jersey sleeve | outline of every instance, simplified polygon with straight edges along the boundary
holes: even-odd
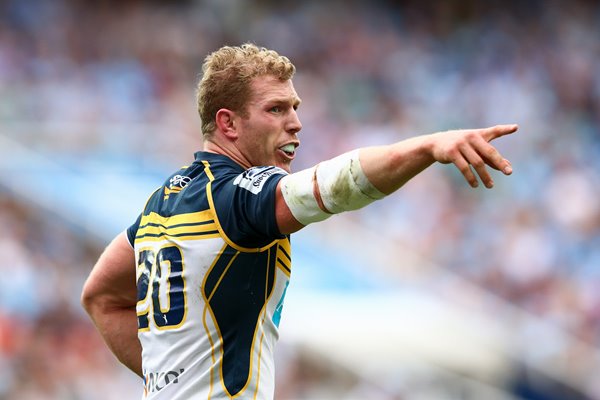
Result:
[[[141,219],[141,214],[140,214],[134,223],[127,229],[126,234],[127,234],[127,238],[131,246],[134,247],[135,238],[137,234],[139,227]]]
[[[261,247],[275,240],[286,236],[280,233],[275,216],[275,198],[277,183],[288,173],[280,168],[272,166],[268,167],[253,167],[237,175],[232,175],[213,184],[212,193],[215,210],[222,228],[231,241],[243,247]]]

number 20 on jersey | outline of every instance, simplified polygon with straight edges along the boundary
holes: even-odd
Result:
[[[159,329],[172,329],[178,327],[184,322],[186,309],[185,286],[183,258],[181,250],[176,245],[169,245],[156,250],[152,248],[147,248],[140,250],[138,259],[137,272],[137,304],[138,330],[148,330],[151,322]]]

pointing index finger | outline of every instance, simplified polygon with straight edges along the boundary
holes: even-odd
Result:
[[[482,135],[485,140],[489,142],[500,137],[513,133],[518,130],[518,124],[507,124],[505,125],[498,125],[485,129]]]

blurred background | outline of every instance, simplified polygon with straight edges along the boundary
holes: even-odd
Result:
[[[133,222],[149,194],[173,170],[190,162],[202,144],[194,94],[204,55],[226,44],[235,45],[250,41],[286,54],[298,68],[294,84],[303,101],[299,113],[303,126],[296,170],[356,147],[388,143],[440,130],[518,122],[520,131],[495,143],[514,166],[510,178],[494,172],[495,189],[471,189],[453,167],[435,165],[387,199],[357,212],[337,216],[294,235],[294,272],[285,305],[277,356],[277,399],[540,399],[600,399],[600,3],[593,1],[332,1],[244,0],[152,1],[1,0],[0,5],[0,335],[0,399],[141,399],[143,382],[114,360],[79,305],[81,286],[108,240]]]

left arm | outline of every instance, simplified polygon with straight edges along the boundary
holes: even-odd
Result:
[[[120,233],[108,246],[98,260],[84,286],[81,298],[82,305],[88,313],[110,349],[121,362],[139,376],[142,377],[141,345],[137,336],[138,327],[136,309],[137,297],[135,256],[134,251],[128,241],[125,233]]]

